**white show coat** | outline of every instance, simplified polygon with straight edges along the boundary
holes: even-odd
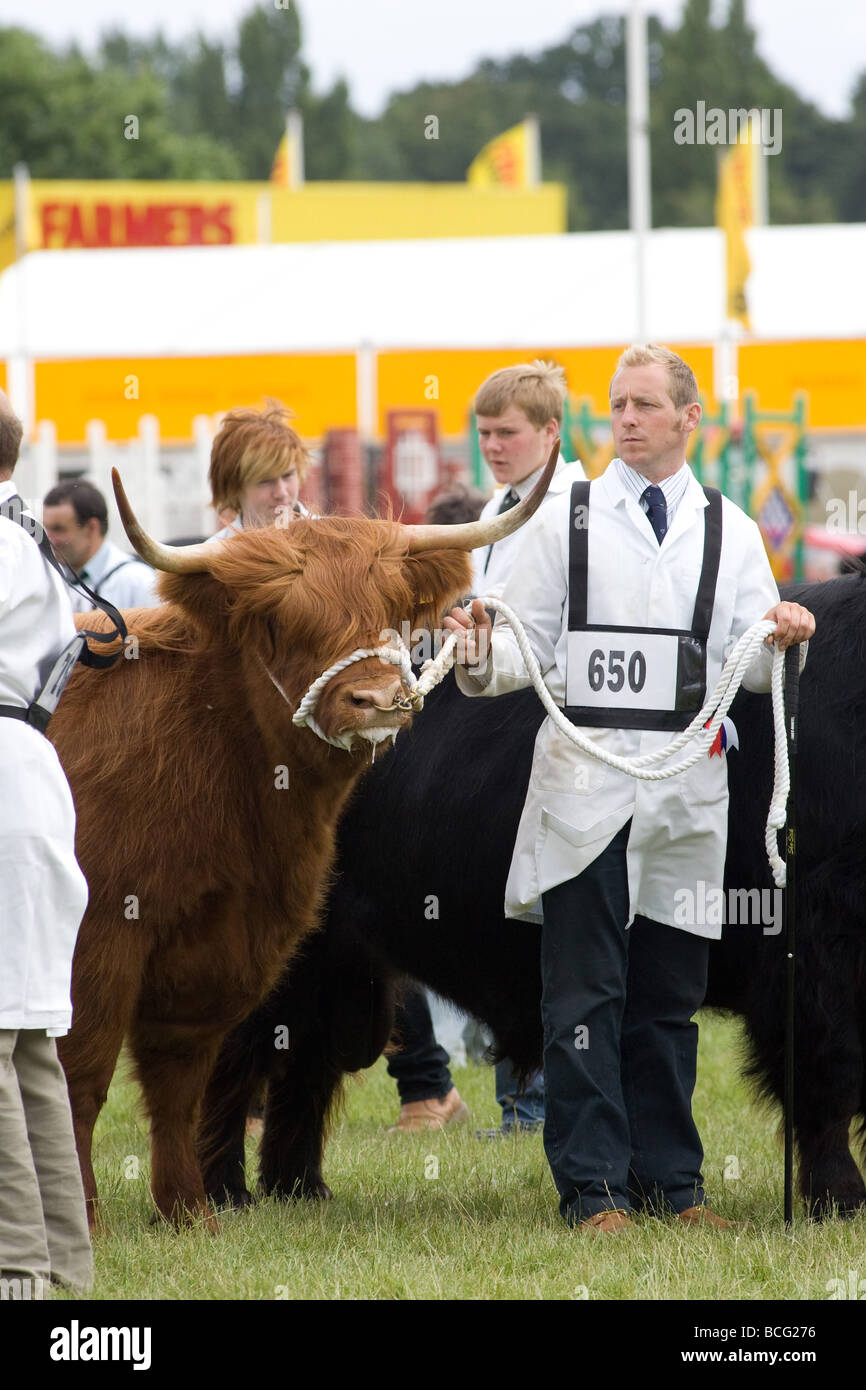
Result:
[[[630,919],[638,914],[674,927],[678,890],[691,890],[696,904],[708,901],[709,889],[722,887],[727,827],[727,770],[724,756],[705,756],[686,773],[662,782],[638,782],[595,761],[572,745],[547,718],[537,734],[530,782],[506,888],[506,915],[540,917],[541,893],[583,872],[631,817],[628,851]],[[590,488],[588,622],[605,624],[689,629],[703,559],[705,493],[690,472],[688,486],[661,547],[645,514],[618,476],[614,462]],[[502,597],[522,618],[549,690],[560,707],[566,702],[569,492],[559,495],[527,524],[522,550]],[[723,499],[722,549],[707,655],[707,691],[714,687],[734,640],[778,602],[778,594],[757,525],[727,499]],[[466,694],[492,696],[527,686],[529,679],[511,630],[496,622],[491,676],[487,684],[458,667],[457,683]],[[592,728],[580,731],[614,753],[632,756],[666,745],[675,735],[666,732]],[[745,684],[749,690],[766,691],[770,686],[772,648],[765,648],[750,666]],[[684,927],[700,936],[719,937],[720,926],[698,922]]]
[[[501,597],[524,540],[524,532],[522,528],[492,545],[472,551],[473,577],[473,595]],[[564,492],[569,492],[573,482],[585,480],[586,475],[579,461],[568,464],[560,458],[539,511],[550,505],[552,499]],[[531,493],[543,470],[543,466],[517,484],[504,486],[497,489],[480,514],[479,520],[486,520],[498,514],[503,498],[512,486],[521,501]],[[488,554],[490,558],[485,570]]]
[[[242,516],[238,515],[228,524],[209,538],[208,541],[220,541],[228,539],[244,531]],[[300,518],[314,519],[309,511],[299,500],[292,506]]]
[[[161,603],[155,587],[160,574],[135,556],[130,556],[107,538],[82,569],[81,574],[88,587],[119,609],[155,606]],[[73,609],[77,613],[93,611],[94,605],[86,595],[70,590]]]
[[[74,855],[75,816],[71,792],[53,746],[41,732],[15,719],[0,718],[0,1029],[43,1029],[55,1035],[67,1032],[71,1022],[70,983],[72,958],[79,924],[87,902],[87,886]],[[76,634],[66,585],[44,560],[34,540],[16,523],[0,516],[0,704],[26,706],[37,696],[58,654]],[[0,503],[16,492],[14,481],[0,482]]]

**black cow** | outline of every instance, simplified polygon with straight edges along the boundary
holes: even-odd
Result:
[[[371,1065],[391,1030],[395,990],[402,976],[415,977],[486,1023],[495,1037],[495,1051],[528,1072],[541,1060],[539,929],[502,916],[503,890],[543,709],[531,690],[490,700],[467,700],[450,678],[432,695],[413,728],[369,775],[342,822],[339,868],[323,931],[310,938],[279,990],[229,1039],[210,1084],[201,1138],[208,1189],[215,1200],[248,1201],[243,1174],[243,1132],[248,1100],[264,1076],[270,1081],[260,1170],[263,1190],[280,1195],[329,1196],[320,1172],[327,1117],[345,1072]],[[801,1190],[814,1216],[855,1211],[866,1199],[866,1188],[849,1150],[849,1121],[864,1114],[864,1026],[866,1022],[866,854],[866,578],[851,576],[789,591],[816,614],[817,629],[801,684],[799,828],[800,832],[796,1122]],[[784,956],[783,937],[756,926],[731,926],[711,952],[709,1005],[745,1015],[754,1079],[768,1097],[782,1096]],[[762,837],[772,781],[771,699],[741,692],[732,711],[740,733],[740,752],[729,755],[731,801],[727,886],[771,888]],[[284,1025],[289,1029],[289,1049],[274,1046]]]

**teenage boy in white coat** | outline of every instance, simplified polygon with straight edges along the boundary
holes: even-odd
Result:
[[[57,657],[76,634],[65,583],[45,560],[32,536],[16,521],[3,516],[0,520],[0,705],[14,712],[0,718],[0,967],[0,1278],[5,1280],[0,1297],[46,1297],[49,1278],[83,1291],[91,1282],[93,1266],[84,1198],[65,1079],[56,1051],[56,1037],[68,1032],[71,1021],[70,984],[72,959],[78,927],[87,902],[87,887],[74,855],[75,814],[69,787],[54,749],[44,734],[20,718],[41,690]],[[0,391],[0,506],[16,495],[12,475],[21,439],[21,425]]]
[[[674,1215],[686,1224],[727,1225],[707,1208],[700,1169],[704,1155],[691,1112],[698,1030],[691,1021],[705,994],[709,941],[721,928],[698,919],[684,926],[676,909],[679,889],[721,888],[726,844],[727,776],[724,756],[707,756],[686,773],[660,783],[638,782],[581,754],[547,719],[537,735],[532,773],[506,891],[506,913],[518,917],[543,899],[542,969],[546,1091],[545,1145],[565,1219],[599,1233],[625,1230],[635,1209]],[[686,439],[700,420],[697,385],[689,366],[665,348],[649,345],[624,352],[611,383],[612,427],[618,455],[585,495],[561,496],[533,520],[503,598],[520,614],[551,694],[582,732],[616,754],[633,756],[665,745],[692,718],[715,683],[733,641],[761,617],[776,622],[770,641],[782,649],[808,640],[814,631],[813,615],[797,604],[780,602],[757,526],[727,499],[708,497],[685,464]],[[494,696],[529,683],[511,631],[497,624],[493,640],[484,606],[474,602],[471,617],[456,608],[445,624],[460,634],[458,682],[466,694]],[[772,651],[768,644],[750,666],[745,683],[750,690],[769,690]]]
[[[511,507],[531,493],[549,457],[551,447],[561,431],[566,387],[563,368],[538,360],[528,364],[520,364],[494,372],[479,388],[474,404],[481,453],[498,486],[479,518],[485,520]],[[501,541],[473,552],[473,590],[476,595],[501,596],[524,541],[520,531]],[[541,507],[548,507],[555,496],[569,492],[573,482],[586,478],[580,462],[568,463],[561,456]]]
[[[549,456],[554,440],[560,435],[567,388],[563,368],[538,360],[501,369],[486,379],[475,396],[474,407],[482,457],[499,485],[480,515],[485,520],[520,502],[532,491]],[[543,1073],[535,1073],[522,1087],[508,1059],[501,1059],[495,1066],[496,1099],[502,1111],[501,1128],[483,1133],[492,1138],[541,1127],[544,1120],[544,1096]],[[523,537],[517,533],[473,553],[473,594],[500,597],[521,551]],[[550,507],[555,497],[569,493],[573,482],[586,479],[580,462],[567,463],[561,456],[540,508]]]

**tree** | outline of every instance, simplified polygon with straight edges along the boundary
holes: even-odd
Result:
[[[345,80],[339,79],[329,93],[319,97],[309,92],[302,107],[305,123],[305,174],[308,179],[337,180],[351,177],[359,123],[350,105],[349,90]]]
[[[189,134],[208,134],[212,139],[232,145],[235,128],[235,114],[226,79],[226,52],[222,44],[211,42],[200,34],[185,61],[175,66],[171,82],[172,108],[177,129]]]
[[[831,170],[840,218],[847,221],[866,221],[866,70],[858,80],[853,93],[853,114],[850,122],[840,129]]]
[[[235,125],[234,144],[247,178],[267,179],[285,124],[286,113],[291,107],[301,105],[309,85],[309,71],[301,60],[301,25],[294,0],[289,0],[285,8],[257,6],[242,19],[238,38],[237,59],[240,70],[240,86],[235,107]]]
[[[342,78],[323,94],[314,93],[302,53],[303,33],[295,0],[255,5],[242,19],[236,36],[217,43],[200,35],[174,46],[161,35],[133,39],[116,29],[104,34],[93,62],[72,47],[61,53],[22,29],[0,30],[0,176],[8,177],[16,160],[27,161],[34,176],[267,179],[290,106],[304,113],[306,174],[310,179],[464,180],[468,166],[486,142],[533,111],[541,119],[543,176],[567,185],[569,227],[598,230],[628,226],[624,20],[604,14],[543,51],[482,62],[460,82],[425,83],[392,94],[380,118],[367,121],[353,111],[348,86]],[[667,28],[653,17],[648,21],[653,225],[712,225],[719,146],[675,143],[676,112],[684,109],[781,109],[784,124],[781,154],[766,158],[771,222],[866,218],[866,73],[856,87],[852,119],[832,122],[778,79],[758,51],[745,0],[729,0],[721,23],[713,25],[711,0],[686,0],[679,23]],[[139,117],[140,139],[123,139],[123,120],[130,113]],[[437,117],[437,138],[430,138],[430,116]]]

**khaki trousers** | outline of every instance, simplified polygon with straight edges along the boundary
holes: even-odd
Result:
[[[93,1262],[82,1183],[78,1164],[65,1076],[57,1055],[56,1041],[42,1030],[0,1030],[0,1273],[7,1281],[0,1288],[0,1297],[39,1297],[40,1293],[15,1294],[13,1280],[33,1280],[33,1289],[46,1291],[51,1276],[84,1293],[93,1281]]]

